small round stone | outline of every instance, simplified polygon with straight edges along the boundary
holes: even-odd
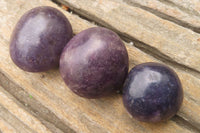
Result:
[[[64,49],[61,56],[60,63],[60,73],[66,84],[73,92],[80,96],[87,98],[98,98],[103,97],[109,94],[114,91],[116,91],[123,86],[123,83],[128,73],[128,54],[125,46],[117,34],[108,29],[99,27],[96,27],[85,30],[81,32],[71,39]]]
[[[59,63],[60,56],[63,49],[68,42],[72,37],[72,29],[71,25],[66,17],[58,10],[54,8],[46,6],[37,7],[30,10],[23,15],[20,19],[15,27],[14,31],[13,31],[10,43],[10,52],[11,58],[16,65],[20,68],[26,71],[33,72],[37,72],[46,71],[53,68],[58,67]]]
[[[129,73],[124,85],[123,92],[123,102],[125,107],[132,116],[137,119],[141,121],[148,122],[156,122],[165,121],[169,119],[176,114],[179,109],[180,109],[183,99],[183,90],[179,79],[177,75],[173,70],[166,66],[158,63],[153,63],[149,62],[151,63],[145,63],[138,65],[135,66]]]

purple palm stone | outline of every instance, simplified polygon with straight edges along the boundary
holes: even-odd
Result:
[[[120,39],[117,34],[109,30],[104,28],[97,27],[95,28],[91,28],[83,31],[72,38],[66,46],[61,56],[60,63],[60,72],[62,77],[69,88],[75,93],[80,96],[88,98],[99,98],[105,96],[118,89],[121,88],[126,77],[128,72],[128,54],[126,49],[123,43]]]
[[[17,24],[12,34],[10,45],[10,52],[11,58],[16,65],[22,69],[26,71],[35,72],[45,71],[58,66],[59,62],[60,55],[63,49],[68,42],[72,37],[72,30],[71,25],[66,17],[58,10],[54,8],[45,6],[41,7],[34,8],[29,11],[23,15]]]
[[[123,102],[125,107],[132,116],[137,119],[141,121],[150,122],[154,122],[165,121],[167,120],[176,114],[178,110],[179,110],[183,100],[183,90],[179,79],[177,75],[173,70],[166,66],[161,64],[155,63],[142,63],[144,64],[137,65],[130,71],[124,85],[123,92]]]

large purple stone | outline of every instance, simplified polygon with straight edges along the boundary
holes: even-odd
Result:
[[[180,107],[182,103],[183,99],[183,90],[179,79],[177,75],[173,70],[166,66],[161,64],[155,63],[144,63],[134,67],[129,73],[124,85],[123,92],[123,102],[125,107],[132,116],[137,119],[141,121],[150,122],[156,122],[163,121],[167,120],[176,114]]]
[[[72,30],[71,25],[66,17],[58,10],[54,8],[45,6],[43,7],[39,7],[32,9],[23,15],[17,24],[12,34],[10,45],[10,54],[13,61],[17,66],[26,71],[35,72],[45,71],[58,66],[59,62],[60,55],[64,47],[72,37]]]
[[[83,31],[72,38],[66,46],[61,56],[60,63],[60,72],[62,77],[69,88],[75,93],[80,96],[88,98],[97,98],[105,96],[118,89],[121,88],[126,77],[128,72],[128,54],[126,49],[123,43],[120,39],[117,34],[107,29],[98,27],[100,28],[91,28]]]

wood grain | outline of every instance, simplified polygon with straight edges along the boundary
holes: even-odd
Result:
[[[200,1],[198,0],[166,0],[166,3],[174,5],[181,9],[196,15],[199,16],[200,14]],[[163,1],[165,0],[160,0]]]
[[[187,129],[182,126],[178,125],[173,121],[169,121],[165,123],[153,124],[142,123],[130,118],[123,107],[122,100],[120,95],[114,95],[110,97],[102,99],[96,100],[89,100],[78,97],[74,94],[66,87],[59,74],[57,70],[44,73],[40,73],[34,74],[26,72],[20,70],[14,66],[9,58],[9,54],[0,59],[4,62],[7,60],[8,66],[4,63],[3,65],[0,61],[1,71],[14,82],[19,85],[23,88],[36,99],[40,101],[43,105],[56,114],[59,118],[63,120],[65,124],[71,126],[75,131],[80,132],[100,132],[98,133],[107,132],[133,132],[167,132],[191,132],[190,129]],[[0,52],[6,51],[6,44],[3,44],[4,48],[2,46]],[[41,78],[41,75],[44,75],[44,78]]]
[[[3,132],[12,133],[16,133],[17,132],[15,128],[11,126],[11,125],[1,118],[0,119],[0,131]]]
[[[53,133],[66,133],[64,132],[70,133],[74,133],[74,131],[62,122],[62,120],[56,117],[54,113],[46,108],[36,99],[26,92],[26,90],[25,90],[18,85],[13,82],[10,81],[6,76],[1,73],[0,74],[0,83],[4,89],[6,91],[12,95],[12,99],[14,99],[14,102],[24,110],[36,118]]]
[[[166,19],[173,22],[190,29],[196,32],[200,33],[200,6],[200,2],[194,1],[186,1],[174,0],[174,4],[173,1],[159,0],[150,0],[152,1],[146,0],[125,0],[123,1],[133,6],[139,7],[156,15],[164,19]],[[185,5],[187,7],[182,7]],[[198,7],[199,9],[197,9]]]
[[[139,46],[138,44],[137,47],[141,47],[160,57],[173,61],[198,71],[200,71],[200,64],[199,66],[200,58],[200,34],[192,31],[167,20],[165,20],[147,11],[137,7],[130,6],[122,2],[121,3],[117,1],[113,0],[86,0],[88,1],[82,0],[57,0],[71,7],[71,9],[85,17],[86,17],[100,24],[110,28],[117,32],[122,36],[124,36],[130,39],[142,42]]]
[[[77,16],[64,11],[51,2],[46,0],[29,0],[31,1],[21,0],[16,1],[10,0],[2,0],[0,7],[0,17],[1,15],[0,24],[1,28],[0,29],[0,72],[7,77],[9,81],[19,86],[32,96],[33,98],[38,100],[41,104],[43,106],[52,112],[66,125],[72,128],[77,132],[94,132],[98,133],[109,132],[117,133],[126,132],[126,133],[133,132],[143,133],[144,132],[152,133],[156,132],[160,133],[177,132],[198,132],[198,130],[179,124],[174,119],[167,122],[155,124],[143,123],[129,117],[123,106],[121,96],[118,94],[105,98],[96,100],[90,100],[79,97],[74,94],[66,87],[59,74],[58,70],[54,70],[42,73],[31,73],[25,72],[16,67],[11,60],[9,54],[9,39],[14,26],[21,15],[26,11],[34,7],[44,5],[55,7],[62,11],[69,19],[72,24],[75,35],[76,34],[87,28],[96,26]],[[199,107],[200,99],[200,89],[195,87],[200,86],[200,79],[186,71],[173,67],[178,74],[184,87],[185,96],[183,105],[178,114],[181,118],[190,123],[197,128],[200,126],[200,105]],[[139,63],[153,61],[160,62],[160,61],[144,53],[138,49],[126,43],[127,49],[129,53],[130,63],[130,68]],[[29,128],[36,129],[32,124]]]
[[[16,104],[15,99],[9,94],[1,87],[0,88],[0,118],[1,116],[0,123],[0,127],[1,129],[7,131],[5,132],[14,130],[15,132],[22,133],[28,133],[26,132],[32,133],[36,132],[41,133],[50,133],[50,131],[39,121],[34,117],[27,112],[22,108]],[[6,128],[10,130],[8,130],[4,129]]]

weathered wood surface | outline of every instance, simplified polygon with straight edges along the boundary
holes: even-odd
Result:
[[[167,0],[168,3],[174,4],[180,8],[184,9],[182,10],[187,10],[192,13],[195,14],[196,14],[200,15],[200,1],[198,0]]]
[[[173,22],[185,27],[193,30],[196,32],[200,33],[200,1],[196,0],[154,0],[148,1],[150,0],[124,0],[124,2],[133,6],[139,7],[152,13],[164,19],[166,19]]]
[[[14,65],[9,56],[9,39],[14,26],[21,15],[26,11],[34,7],[44,5],[52,6],[58,8],[67,16],[72,24],[75,35],[86,28],[96,26],[91,23],[78,17],[76,15],[65,12],[51,2],[46,0],[29,0],[31,1],[21,0],[16,1],[10,0],[1,0],[0,3],[0,68],[0,82],[7,92],[15,96],[17,100],[22,103],[29,100],[20,98],[21,94],[16,94],[14,93],[20,89],[23,93],[29,93],[35,100],[28,103],[31,110],[37,110],[38,115],[32,116],[34,115],[28,114],[33,118],[40,123],[37,128],[34,125],[26,126],[37,132],[41,127],[54,133],[56,129],[62,132],[74,132],[70,129],[64,127],[68,126],[77,132],[94,132],[99,133],[108,132],[119,133],[139,132],[137,133],[148,132],[148,133],[155,132],[165,133],[172,132],[198,132],[200,125],[200,90],[199,88],[200,84],[199,73],[188,70],[181,67],[170,62],[165,62],[177,72],[180,78],[184,88],[184,93],[185,95],[183,105],[181,109],[178,113],[178,116],[167,122],[163,123],[153,124],[143,123],[129,117],[123,106],[121,96],[117,94],[110,97],[97,100],[90,100],[81,98],[75,95],[66,87],[59,74],[58,70],[54,70],[43,73],[30,73],[22,71]],[[130,68],[139,63],[151,61],[163,62],[155,58],[126,43],[127,49],[129,53],[130,63]],[[13,125],[3,119],[0,119],[0,128],[2,131],[8,128],[12,130],[18,130]],[[110,2],[110,7],[115,7],[115,3]],[[14,110],[10,108],[8,110],[17,117],[17,114],[11,112]],[[179,28],[188,32],[193,32],[178,26]],[[2,92],[6,96],[10,99],[10,97],[6,92]],[[190,55],[197,58],[194,52]],[[134,42],[135,45],[141,45],[137,42]],[[16,100],[13,104],[18,105]],[[9,108],[3,104],[2,107]],[[108,7],[104,6],[104,11]],[[174,45],[174,49],[179,46]],[[21,117],[17,119],[25,120]],[[121,34],[124,30],[120,30]],[[195,33],[196,37],[199,34]],[[25,106],[20,108],[25,109]],[[40,109],[45,111],[43,113]],[[46,116],[47,113],[50,117]],[[14,84],[11,86],[8,84]],[[176,27],[177,25],[172,24]],[[155,30],[156,35],[157,30]],[[104,14],[100,16],[106,15]],[[148,17],[148,15],[144,17]]]
[[[111,28],[119,33],[120,35],[130,39],[142,42],[139,46],[138,44],[137,47],[142,48],[149,51],[155,55],[166,59],[172,61],[176,62],[181,65],[195,70],[200,71],[200,64],[199,66],[200,58],[200,34],[194,32],[189,29],[185,28],[167,20],[165,20],[147,11],[140,8],[129,5],[125,3],[112,0],[86,0],[88,1],[82,0],[57,0],[69,6],[76,12],[82,15],[103,25]]]
[[[25,133],[32,133],[36,132],[41,133],[50,133],[50,131],[36,118],[28,113],[22,108],[18,105],[16,104],[17,102],[12,96],[1,87],[0,88],[0,125],[0,129],[5,130],[5,132],[9,131],[8,128],[11,131]]]
[[[31,120],[32,124],[37,123],[38,126],[41,127],[40,125],[44,126],[49,130],[54,133],[66,133],[64,132],[70,133],[74,133],[74,131],[64,124],[63,125],[62,121],[58,118],[50,111],[46,108],[38,101],[29,94],[22,88],[13,82],[10,81],[6,76],[1,73],[0,76],[0,83],[4,88],[4,92],[3,89],[0,89],[3,94],[2,95],[8,99],[4,99],[6,100],[13,101],[12,103],[10,102],[7,104],[4,103],[1,107],[0,119],[2,119],[1,123],[0,124],[0,130],[2,130],[2,132],[6,132],[8,128],[9,129],[12,128],[17,131],[16,132],[20,133],[27,132],[26,120],[29,118],[27,116],[25,120],[24,119],[18,112],[18,118],[17,118],[15,113],[14,112],[11,116],[13,110],[15,111],[22,112],[22,115],[26,114],[25,115],[34,117],[38,119],[39,120],[32,119]],[[32,131],[37,132],[37,127],[36,129],[32,129]],[[38,125],[38,121],[39,121],[43,124]],[[4,113],[6,109],[7,111],[8,112],[2,114],[3,111]],[[50,132],[45,130],[42,132]],[[10,106],[10,108],[6,107],[6,106]],[[11,109],[12,106],[13,107],[13,106],[15,107]],[[4,100],[1,101],[2,103]],[[23,112],[25,111],[26,113]]]

